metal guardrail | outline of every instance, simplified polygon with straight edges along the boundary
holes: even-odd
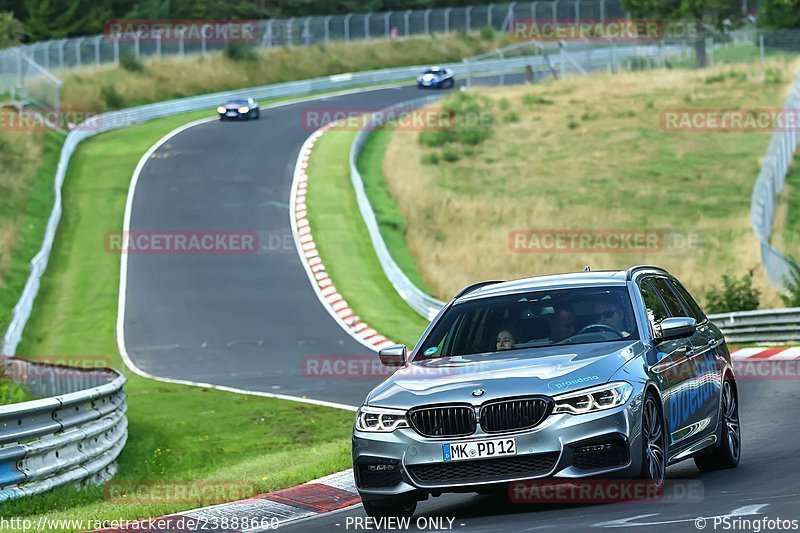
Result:
[[[800,308],[787,308],[783,309],[760,310],[741,312],[736,312],[708,315],[709,319],[722,330],[728,342],[739,343],[762,342],[793,342],[800,341]]]
[[[761,259],[771,283],[777,287],[784,288],[791,272],[791,265],[788,259],[775,247],[770,244],[773,222],[778,198],[785,185],[786,177],[798,146],[798,128],[790,126],[779,128],[773,133],[751,196],[751,224],[761,249]],[[783,107],[785,120],[790,117],[794,117],[800,107],[800,72],[798,72]]]
[[[2,360],[5,376],[21,385],[38,399],[0,407],[0,502],[44,492],[58,486],[77,483],[90,484],[101,483],[111,478],[116,471],[116,461],[127,440],[126,397],[122,387],[126,380],[119,372],[109,369],[84,369],[45,364],[12,358]]]

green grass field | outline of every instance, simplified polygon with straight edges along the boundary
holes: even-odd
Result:
[[[408,249],[406,241],[406,221],[396,202],[392,197],[386,185],[383,172],[383,164],[387,147],[392,135],[392,130],[378,129],[372,133],[364,145],[357,163],[369,200],[376,217],[382,236],[393,259],[413,283],[423,291],[431,292],[425,284],[417,269],[415,260]],[[360,217],[360,213],[355,214]]]
[[[275,490],[349,467],[350,433],[353,413],[292,402],[161,383],[127,373],[129,440],[122,454],[116,481],[150,482],[251,481],[258,492]],[[207,113],[196,113],[157,120],[146,124],[102,134],[83,143],[74,156],[67,177],[64,194],[64,212],[50,264],[18,355],[30,357],[109,357],[116,368],[124,368],[116,350],[115,330],[120,256],[104,252],[104,232],[120,230],[130,177],[141,155],[164,134],[182,124]],[[165,505],[108,503],[101,487],[82,490],[63,488],[0,507],[0,517],[16,516],[62,518],[132,519],[163,514],[214,502],[207,500]]]
[[[334,284],[353,310],[371,327],[392,340],[413,346],[427,325],[427,321],[422,318],[403,301],[386,278],[378,261],[359,211],[349,174],[349,150],[356,132],[333,129],[322,136],[315,146],[308,167],[309,182],[307,197],[309,220],[320,255]]]

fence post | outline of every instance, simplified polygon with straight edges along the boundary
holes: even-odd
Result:
[[[274,19],[269,19],[266,24],[266,27],[264,32],[264,36],[262,40],[262,48],[272,48],[272,28],[274,23]]]
[[[599,4],[600,6],[600,18],[601,24],[604,24],[605,20],[605,0],[600,0]]]
[[[487,7],[487,26],[492,26],[493,28],[493,14],[494,4],[489,4]]]
[[[134,55],[136,59],[139,59],[140,55],[140,35],[138,31],[135,36],[134,45]]]
[[[81,45],[84,39],[85,38],[81,37],[75,40],[75,53],[76,63],[77,67],[82,65],[81,50]]]
[[[304,23],[303,36],[304,43],[307,47],[311,44],[311,40],[310,23],[311,17],[306,17]]]
[[[554,0],[552,4],[552,11],[553,25],[557,25],[557,12],[558,4],[560,0]]]
[[[581,0],[575,0],[575,9],[574,7],[575,15],[575,24],[579,23],[581,18],[580,13],[580,8]]]
[[[370,30],[369,23],[372,13],[368,13],[364,15],[364,30],[365,40],[371,39],[370,38]]]
[[[389,11],[384,14],[384,20],[385,38],[389,38],[391,33],[390,28],[390,18],[393,12]]]
[[[450,13],[452,9],[453,8],[449,7],[444,10],[444,31],[446,34],[450,33]]]
[[[471,32],[472,31],[471,22],[471,12],[473,8],[473,6],[467,6],[465,12],[466,22],[466,26],[467,32]]]
[[[119,45],[119,40],[118,38],[114,40],[114,60],[115,64],[119,64],[119,58],[120,54]]]
[[[184,54],[185,56],[185,45],[184,32],[182,29],[178,32],[179,42],[179,55],[183,56]]]
[[[762,32],[759,36],[759,49],[760,61],[764,63],[765,55],[765,42],[764,35]]]
[[[332,18],[330,15],[325,17],[324,22],[324,40],[325,44],[328,44],[330,40],[330,22]]]
[[[424,15],[424,34],[429,36],[430,32],[430,14],[432,10],[431,8],[425,10]]]
[[[103,38],[102,34],[101,36],[98,36],[95,40],[95,63],[99,65],[101,61],[100,44]]]
[[[296,17],[289,17],[286,21],[285,27],[286,29],[286,46],[292,46],[294,40],[294,36],[292,34],[292,23],[293,25]]]
[[[345,43],[349,42],[350,38],[350,29],[349,22],[353,15],[352,13],[349,13],[345,16],[344,21],[344,31]]]

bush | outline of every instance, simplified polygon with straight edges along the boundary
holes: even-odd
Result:
[[[106,109],[120,109],[125,107],[125,99],[116,89],[113,85],[105,85],[100,89],[101,98],[104,100]]]
[[[145,68],[143,64],[133,53],[128,52],[120,55],[119,63],[121,67],[125,70],[133,72],[143,72]]]
[[[515,123],[519,122],[519,115],[514,111],[512,111],[506,114],[505,114],[503,118],[504,122],[509,123]]]
[[[773,68],[771,67],[766,70],[765,75],[765,81],[764,79],[765,84],[779,84],[783,83],[783,76],[781,72],[778,68]]]
[[[790,269],[790,273],[784,280],[786,287],[786,292],[780,295],[781,299],[787,307],[800,307],[800,264],[793,257],[788,258]]]
[[[224,51],[224,56],[233,61],[258,61],[258,54],[253,46],[239,42],[231,41],[226,44]]]
[[[438,165],[440,161],[439,156],[436,152],[433,152],[428,154],[423,154],[421,157],[421,163],[427,165]]]
[[[449,143],[456,143],[468,146],[473,146],[481,143],[491,136],[494,124],[494,117],[491,111],[492,102],[484,96],[466,92],[460,92],[448,97],[441,104],[443,112],[451,117],[451,122],[447,128],[439,130],[424,131],[419,134],[417,140],[422,145],[430,147],[441,147]]]
[[[487,40],[493,40],[497,32],[496,32],[495,28],[489,25],[486,25],[480,29],[480,35],[482,39]]]
[[[460,155],[451,148],[447,148],[443,150],[442,156],[443,160],[449,162],[454,162],[460,160]]]
[[[499,108],[504,111],[508,109],[510,104],[507,98],[506,99],[505,97],[500,99],[499,104]]]
[[[712,286],[706,294],[706,312],[713,313],[756,310],[759,306],[760,290],[752,286],[754,270],[750,270],[739,279],[730,274],[722,274],[721,287]]]
[[[533,94],[527,94],[522,97],[523,104],[531,106],[532,105],[553,105],[554,101],[541,96]]]

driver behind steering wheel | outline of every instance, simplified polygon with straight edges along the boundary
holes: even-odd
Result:
[[[627,331],[626,320],[623,312],[614,300],[610,299],[601,299],[594,303],[593,313],[597,316],[596,323],[606,325],[612,327],[621,333],[622,337],[629,337],[631,333]]]

